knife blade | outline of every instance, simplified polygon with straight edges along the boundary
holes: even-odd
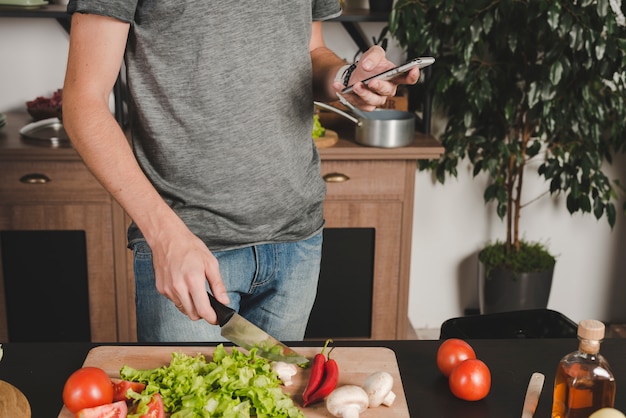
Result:
[[[274,361],[280,361],[294,364],[303,365],[307,364],[309,360],[284,344],[261,329],[240,315],[234,310],[218,301],[213,295],[207,292],[212,306],[216,313],[221,330],[221,335],[225,338],[248,351],[256,347],[258,356]]]
[[[534,372],[531,376],[527,389],[526,395],[524,401],[522,414],[522,418],[532,418],[535,412],[538,402],[544,383],[545,378],[544,374],[538,372]]]

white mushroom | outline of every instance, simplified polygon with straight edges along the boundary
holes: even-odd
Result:
[[[623,413],[618,410],[613,408],[606,407],[598,410],[590,415],[589,418],[624,418],[625,416]]]
[[[369,400],[367,394],[362,387],[355,385],[345,385],[337,388],[327,397],[326,402],[327,409],[334,417],[355,418],[359,417],[359,414],[363,412],[368,408]]]
[[[382,371],[371,374],[366,380],[363,385],[363,388],[367,394],[369,399],[369,407],[372,408],[377,407],[383,404],[387,406],[392,406],[396,396],[392,390],[393,384],[393,378],[389,373]]]
[[[296,375],[298,371],[298,367],[294,364],[283,362],[277,361],[272,363],[272,370],[276,372],[279,379],[283,382],[284,386],[288,386],[292,385],[292,377]]]

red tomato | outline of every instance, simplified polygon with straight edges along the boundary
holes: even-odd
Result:
[[[82,409],[76,414],[76,418],[126,418],[128,410],[127,406],[125,401],[119,401],[114,403],[106,404],[94,407]]]
[[[141,393],[145,389],[146,385],[144,383],[127,381],[123,380],[113,379],[113,390],[114,388],[113,402],[124,400],[128,400],[126,394],[130,388],[137,393]]]
[[[165,418],[164,406],[161,394],[157,393],[153,395],[152,399],[148,405],[148,413],[144,414],[141,418]]]
[[[143,413],[139,418],[165,418],[164,406],[162,398],[159,393],[155,393],[148,404],[148,408],[147,412],[142,411]],[[133,413],[137,413],[137,411],[133,411]]]
[[[102,369],[95,367],[84,367],[73,372],[66,382],[63,391],[63,401],[65,405],[71,412],[75,413],[83,409],[112,403],[113,399],[113,385],[109,377]]]
[[[463,361],[469,359],[475,359],[476,355],[472,347],[466,342],[460,339],[452,338],[444,341],[439,347],[437,354],[437,365],[439,369],[444,376],[449,377],[454,367],[461,363]]]
[[[452,371],[449,378],[449,385],[450,389],[455,396],[461,399],[469,401],[476,401],[484,398],[489,392],[491,384],[491,377],[489,369],[483,361],[476,359],[468,359],[456,366]]]

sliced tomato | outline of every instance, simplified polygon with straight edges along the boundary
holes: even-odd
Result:
[[[146,385],[143,383],[116,379],[112,379],[114,392],[113,397],[113,401],[116,402],[122,400],[127,400],[129,399],[125,396],[130,388],[137,393],[141,393],[145,389]]]
[[[152,399],[148,405],[148,412],[140,418],[165,418],[164,406],[161,394],[157,393],[153,395]]]
[[[141,411],[142,415],[140,415],[140,418],[165,418],[165,414],[164,405],[161,395],[159,393],[155,393],[152,397],[150,401],[147,406],[147,412],[145,409]],[[132,413],[139,413],[141,412],[136,410]]]
[[[95,407],[82,409],[76,414],[76,418],[123,418],[127,417],[128,409],[125,401],[119,401],[109,404],[102,405]]]

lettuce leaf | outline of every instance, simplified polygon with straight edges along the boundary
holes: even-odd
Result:
[[[138,370],[126,365],[121,368],[120,375],[122,379],[146,383],[146,388],[141,394],[131,393],[130,396],[138,402],[138,408],[148,404],[152,395],[157,392],[161,394],[166,412],[172,413],[171,418],[219,417],[230,418],[266,417],[287,418],[304,417],[303,413],[296,407],[289,395],[283,392],[277,375],[272,369],[269,361],[257,356],[254,348],[247,355],[233,346],[230,355],[221,343],[215,348],[212,361],[207,361],[204,355],[191,356],[178,352],[173,352],[170,365],[148,370]],[[140,415],[129,414],[128,418],[134,418]]]

